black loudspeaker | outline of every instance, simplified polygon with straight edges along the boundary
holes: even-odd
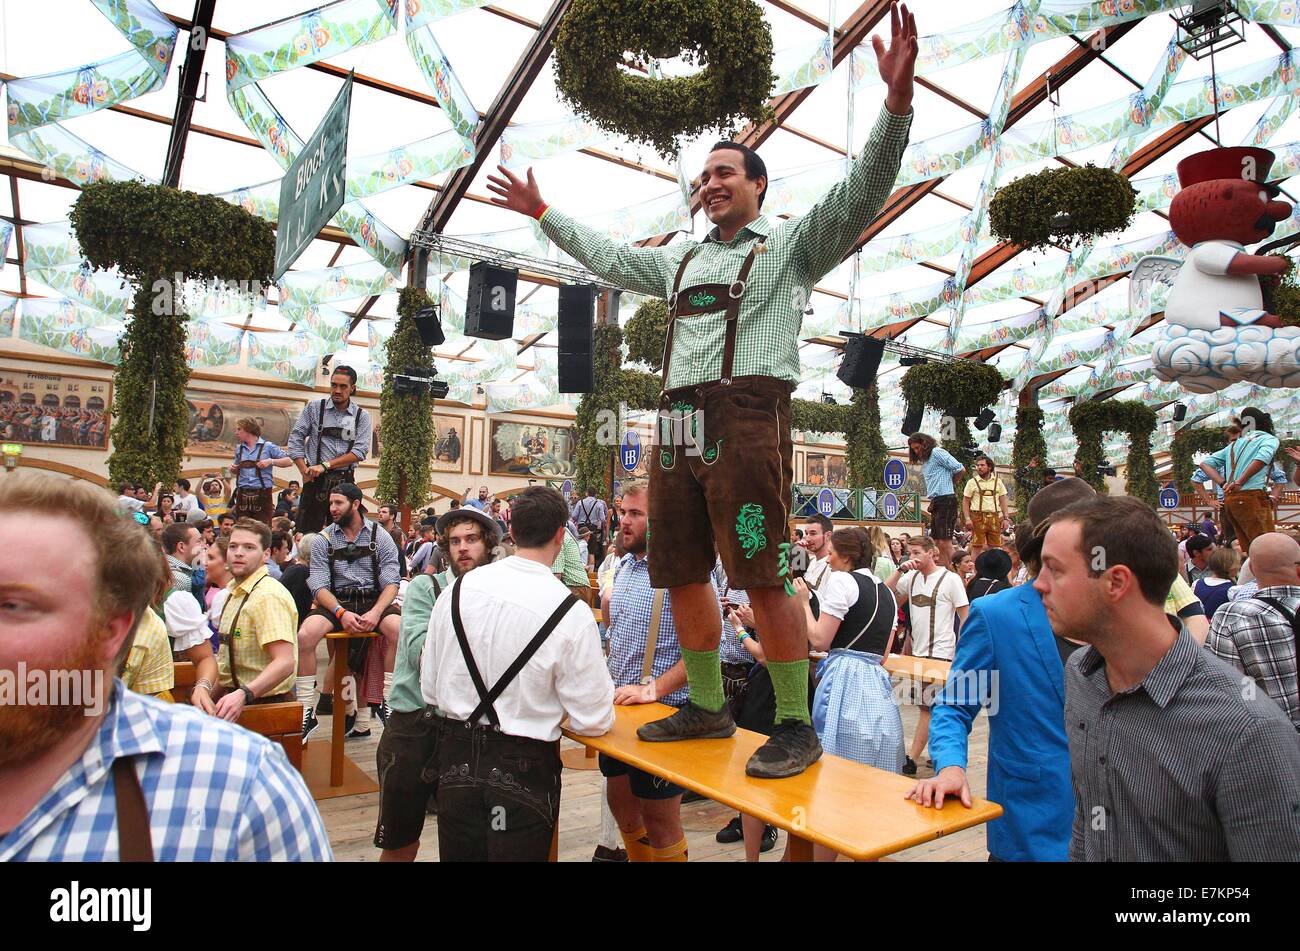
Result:
[[[923,408],[918,408],[909,406],[902,424],[901,431],[904,436],[910,436],[919,431],[923,418]]]
[[[505,268],[478,261],[470,268],[465,319],[465,335],[494,340],[508,339],[512,336],[518,273],[516,269]]]
[[[426,346],[435,347],[441,345],[446,341],[436,307],[426,306],[417,310],[413,316],[414,322],[422,340]]]
[[[988,427],[988,441],[991,443],[995,443],[999,442],[1002,430],[1001,424],[994,422]]]
[[[594,389],[593,330],[594,326],[596,288],[592,285],[562,285],[559,289],[558,322],[558,388],[560,393],[588,393]]]
[[[884,341],[869,337],[854,335],[846,338],[843,361],[837,372],[838,379],[849,387],[865,389],[874,382],[884,351]]]

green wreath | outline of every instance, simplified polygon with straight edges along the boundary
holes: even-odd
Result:
[[[989,227],[995,237],[1031,250],[1048,246],[1056,241],[1085,239],[1123,230],[1132,223],[1137,193],[1124,175],[1107,168],[1085,165],[1072,168],[1052,168],[1036,174],[1024,176],[998,189],[989,205]]]
[[[908,411],[929,406],[953,421],[943,426],[943,447],[968,469],[972,467],[974,454],[968,447],[974,438],[966,418],[977,416],[984,408],[993,406],[1008,383],[995,367],[968,359],[912,365],[904,375],[900,384]]]
[[[758,123],[768,116],[767,100],[775,78],[772,70],[773,46],[769,27],[753,0],[575,0],[561,22],[554,45],[556,88],[571,107],[607,132],[649,145],[665,156],[675,155],[679,138],[696,136],[710,129],[732,129],[744,121]],[[704,68],[692,76],[660,79],[628,73],[628,51],[634,64],[645,67],[651,60],[678,57]]]

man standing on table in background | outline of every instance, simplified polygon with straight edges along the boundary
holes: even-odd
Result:
[[[357,376],[351,366],[336,366],[330,377],[330,398],[311,401],[302,411],[289,436],[287,452],[302,474],[303,486],[296,529],[306,534],[319,532],[329,521],[329,495],[337,485],[354,482],[355,466],[367,457],[372,438],[371,414],[353,401]]]
[[[262,438],[260,423],[250,417],[241,419],[236,424],[235,434],[237,442],[232,467],[237,475],[232,503],[236,518],[256,519],[269,527],[274,513],[272,474],[265,470],[274,467],[291,467],[294,463],[279,446]]]
[[[773,223],[759,212],[768,183],[764,162],[752,149],[723,141],[713,148],[698,179],[703,210],[714,226],[704,241],[641,249],[617,243],[546,205],[530,170],[523,180],[501,167],[489,180],[495,203],[538,219],[546,236],[607,281],[636,293],[669,298],[669,317],[659,409],[659,437],[650,457],[650,508],[656,513],[651,538],[670,555],[652,562],[652,585],[669,588],[690,689],[690,700],[672,716],[640,727],[642,741],[730,737],[736,729],[723,695],[719,651],[721,620],[709,573],[719,552],[731,583],[748,592],[760,628],[776,696],[776,725],[771,738],[748,762],[749,775],[776,778],[799,774],[822,754],[807,705],[807,633],[788,570],[788,515],[793,477],[789,395],[799,379],[798,330],[814,284],[843,260],[890,193],[908,138],[917,43],[915,20],[905,6],[891,5],[891,46],[872,37],[879,74],[888,88],[882,113],[853,169],[802,217]],[[674,420],[690,419],[690,446],[663,435]],[[700,534],[706,524],[712,529],[707,544]]]

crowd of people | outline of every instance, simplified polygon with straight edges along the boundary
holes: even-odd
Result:
[[[374,841],[383,861],[413,861],[428,814],[436,813],[441,860],[545,860],[560,802],[559,724],[590,735],[609,729],[617,704],[687,705],[685,656],[668,593],[648,575],[650,497],[643,482],[627,482],[613,503],[536,486],[499,501],[484,486],[402,532],[396,506],[380,505],[372,520],[355,485],[340,481],[329,494],[329,525],[305,535],[284,515],[266,523],[228,511],[211,521],[183,479],[172,493],[121,485],[119,497],[54,477],[23,473],[0,482],[6,532],[22,532],[24,544],[0,545],[0,587],[33,604],[18,615],[34,631],[70,624],[51,646],[21,654],[27,663],[83,664],[107,675],[112,699],[93,726],[59,708],[7,716],[1,769],[17,792],[0,830],[0,857],[121,858],[141,846],[118,836],[72,849],[60,831],[122,806],[105,786],[133,771],[148,801],[169,783],[226,790],[243,768],[258,773],[196,845],[168,814],[150,814],[152,854],[167,858],[329,858],[330,844],[309,793],[278,748],[232,726],[249,705],[297,700],[304,708],[304,744],[325,715],[344,714],[349,739],[381,731],[376,760],[381,789]],[[803,557],[794,585],[814,666],[806,686],[812,725],[825,752],[919,779],[910,795],[926,806],[953,795],[969,805],[967,736],[981,707],[990,707],[988,795],[1006,810],[987,830],[993,860],[1294,857],[1300,838],[1292,803],[1300,774],[1300,706],[1294,634],[1300,599],[1300,544],[1293,533],[1261,532],[1243,549],[1232,518],[1183,526],[1176,538],[1146,505],[1099,496],[1077,477],[1045,482],[1014,525],[1005,488],[983,457],[963,489],[947,553],[932,534],[893,534],[809,515],[793,531]],[[594,861],[686,861],[682,787],[602,754],[603,819]],[[770,734],[782,717],[754,610],[717,559],[710,580],[721,637],[721,705],[739,727]],[[901,696],[881,662],[896,653],[948,661],[962,674],[943,687]],[[318,673],[318,644],[327,632],[378,633],[350,642],[351,697],[340,705]],[[749,861],[777,845],[777,829],[739,815],[716,833],[720,843],[743,841]],[[93,791],[82,806],[49,800],[51,753]],[[187,705],[169,701],[175,660],[192,661],[196,680]],[[25,579],[49,563],[60,588],[86,597],[45,600]],[[140,747],[90,766],[121,729],[149,734]],[[221,835],[251,823],[275,829],[253,846]],[[230,752],[220,765],[182,759],[198,743]],[[899,703],[917,703],[918,715],[909,741]],[[1089,760],[1104,741],[1109,768]],[[59,549],[83,554],[57,565]],[[1098,808],[1115,824],[1089,822]],[[1083,555],[1105,552],[1102,569]]]

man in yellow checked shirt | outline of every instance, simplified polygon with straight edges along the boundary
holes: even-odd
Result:
[[[217,717],[236,722],[244,707],[251,704],[294,701],[293,688],[297,667],[297,608],[289,591],[267,573],[265,562],[269,556],[271,537],[269,526],[252,519],[237,520],[230,534],[225,560],[234,579],[221,614],[219,630],[218,665],[219,683],[214,694]]]

